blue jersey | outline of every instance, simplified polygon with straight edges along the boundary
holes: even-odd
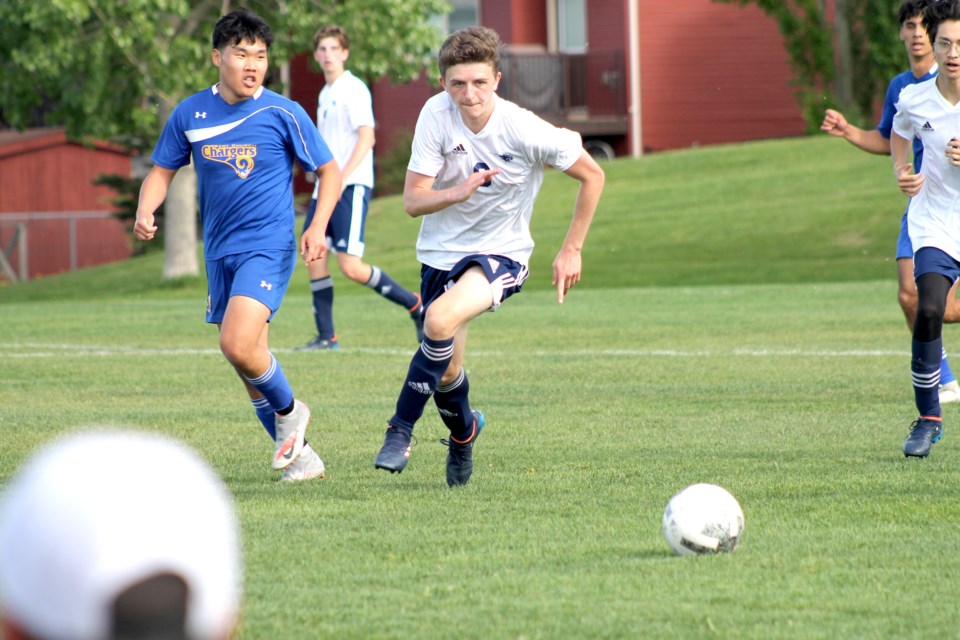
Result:
[[[312,172],[334,158],[310,118],[299,104],[263,87],[252,97],[232,105],[222,100],[217,85],[184,99],[174,110],[165,126],[151,158],[156,165],[169,169],[177,169],[188,164],[192,155],[197,175],[205,259],[218,259],[227,255],[260,250],[296,250],[294,231],[293,164],[295,158],[305,171]]]
[[[900,94],[904,87],[926,81],[936,76],[938,68],[935,64],[927,73],[920,78],[916,78],[910,69],[894,77],[888,86],[883,105],[882,117],[876,128],[885,139],[890,139],[894,117],[897,111],[897,104]],[[923,145],[919,138],[914,137],[913,141],[914,163],[914,172],[919,173],[922,164],[923,152]]]

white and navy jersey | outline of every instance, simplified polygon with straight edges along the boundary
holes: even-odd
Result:
[[[921,171],[925,180],[918,194],[911,198],[908,207],[908,224],[914,252],[923,247],[936,247],[960,261],[960,167],[951,166],[945,156],[946,145],[951,138],[960,136],[960,105],[951,105],[938,91],[935,79],[905,87],[901,92],[892,131],[909,140],[918,135],[926,150]]]
[[[582,153],[582,142],[578,133],[551,125],[533,113],[495,95],[494,109],[484,129],[475,135],[463,122],[457,106],[447,93],[443,92],[430,98],[421,111],[416,127],[408,170],[435,178],[433,189],[442,190],[462,183],[475,171],[490,169],[502,170],[490,182],[482,186],[467,200],[423,217],[417,244],[418,260],[435,269],[449,270],[462,258],[471,254],[503,255],[523,264],[528,264],[534,245],[529,229],[534,204],[542,182],[545,163],[563,171],[573,165]]]
[[[218,259],[226,255],[265,249],[295,250],[292,174],[294,158],[305,171],[312,172],[332,159],[332,155],[305,111],[295,102],[261,87],[253,97],[232,105],[222,100],[217,85],[186,98],[176,107],[165,126],[151,158],[156,165],[169,169],[178,169],[188,164],[192,155],[197,175],[205,259]]]
[[[351,157],[359,139],[359,128],[366,126],[373,128],[375,124],[372,107],[372,98],[368,87],[358,78],[349,71],[345,71],[333,83],[325,85],[318,94],[317,125],[321,135],[331,150],[339,166],[343,168]],[[373,153],[371,148],[351,174],[343,176],[343,185],[362,185],[372,190],[374,183],[374,170]],[[313,198],[318,196],[319,183],[314,187]]]

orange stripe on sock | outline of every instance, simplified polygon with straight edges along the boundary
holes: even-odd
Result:
[[[408,312],[412,313],[420,307],[422,302],[422,298],[421,298],[420,294],[415,294],[417,297],[417,301],[415,305],[408,309]]]
[[[476,430],[477,424],[475,419],[474,419],[471,432],[468,438],[464,440],[458,440],[451,435],[451,440],[459,444],[466,444],[472,441],[476,434]]]
[[[936,416],[920,416],[921,419],[929,420],[938,422],[942,422],[942,417]]]

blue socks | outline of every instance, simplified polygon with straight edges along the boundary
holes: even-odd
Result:
[[[940,368],[943,351],[941,337],[927,343],[912,340],[912,350],[911,371],[916,403],[920,416],[941,417],[941,408],[939,402]]]
[[[404,384],[397,401],[396,412],[388,423],[411,433],[415,423],[422,415],[425,405],[436,389],[441,377],[446,370],[452,358],[454,347],[454,339],[436,340],[425,338],[418,350],[412,358]]]
[[[275,357],[271,354],[270,364],[266,372],[257,378],[246,378],[248,382],[262,394],[273,411],[277,412],[286,410],[293,402],[293,393],[292,389]]]
[[[943,348],[940,366],[940,385],[945,385],[957,381],[949,365],[946,351]]]
[[[276,430],[275,428],[276,414],[265,397],[255,399],[251,399],[257,417],[272,440],[276,441]]]

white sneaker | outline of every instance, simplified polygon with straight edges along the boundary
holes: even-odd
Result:
[[[286,482],[293,482],[307,480],[315,478],[325,479],[325,466],[322,460],[316,453],[309,444],[305,444],[299,457],[290,465],[286,469],[279,480]]]
[[[960,401],[960,383],[953,381],[939,387],[939,400],[940,404],[950,403]]]
[[[296,461],[304,446],[304,436],[311,417],[309,408],[299,400],[295,400],[293,412],[285,416],[277,414],[275,426],[276,432],[276,449],[272,464],[273,469],[284,469]]]

